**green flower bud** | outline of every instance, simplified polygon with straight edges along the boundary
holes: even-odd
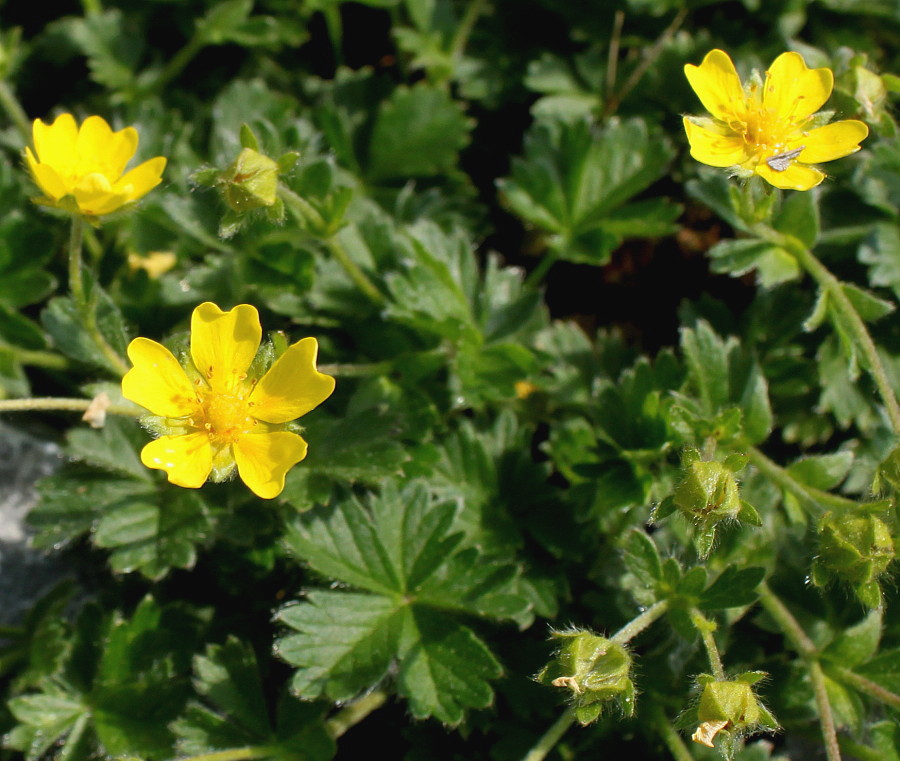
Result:
[[[889,527],[882,519],[871,513],[851,512],[836,515],[829,512],[822,517],[819,526],[819,553],[814,563],[812,577],[815,584],[822,585],[832,576],[852,584],[863,603],[874,608],[881,602],[878,580],[895,557],[893,540]]]
[[[584,630],[554,631],[551,636],[561,642],[553,660],[534,677],[540,683],[568,689],[578,722],[587,725],[598,718],[606,701],[616,700],[626,715],[631,716],[634,710],[635,689],[631,678],[632,659],[625,647],[613,641]]]
[[[714,748],[714,741],[718,735],[724,740],[722,749],[728,758],[732,755],[736,745],[742,737],[760,728],[777,729],[777,723],[773,716],[761,703],[751,686],[765,676],[762,672],[747,672],[734,680],[720,681],[709,675],[700,675],[698,682],[703,685],[699,703],[696,710],[698,726],[692,737],[692,741]]]
[[[696,523],[702,522],[710,526],[723,520],[737,518],[742,509],[737,481],[731,469],[719,462],[696,460],[686,465],[684,477],[674,491],[673,500],[676,507],[687,517]]]
[[[277,197],[279,166],[275,160],[251,148],[243,148],[235,160],[221,176],[224,197],[230,208],[236,212],[243,212],[274,205]]]

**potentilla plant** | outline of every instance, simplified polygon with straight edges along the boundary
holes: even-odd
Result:
[[[0,193],[8,206],[0,237],[0,412],[55,436],[64,456],[39,485],[29,523],[33,546],[73,566],[78,582],[52,588],[17,625],[2,628],[3,746],[10,760],[330,761],[377,749],[392,758],[578,759],[620,755],[687,760],[900,759],[895,559],[900,471],[897,331],[898,163],[889,41],[900,32],[888,14],[865,26],[880,50],[852,51],[833,22],[848,4],[808,4],[808,42],[780,50],[714,49],[704,39],[733,39],[735,26],[700,28],[701,15],[655,2],[586,14],[526,0],[516,6],[516,25],[547,24],[549,43],[509,34],[510,14],[482,3],[227,3],[95,4],[31,37],[0,29],[0,104],[14,129],[0,135],[13,160],[0,164]],[[66,92],[67,114],[31,121],[15,92],[44,81],[47,50],[92,80]],[[728,5],[755,29],[778,12]],[[390,30],[366,65],[359,43],[383,27]],[[779,35],[797,29],[798,9],[779,15]],[[46,103],[46,92],[24,92],[23,103]]]

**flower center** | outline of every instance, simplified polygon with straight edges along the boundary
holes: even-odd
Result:
[[[199,404],[196,416],[191,418],[191,423],[198,428],[206,431],[214,445],[227,445],[232,444],[245,434],[250,433],[258,421],[250,415],[251,406],[243,389],[238,389],[236,394],[223,394],[202,388],[197,390]]]

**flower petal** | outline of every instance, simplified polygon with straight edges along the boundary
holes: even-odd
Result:
[[[227,312],[223,312],[218,306],[210,302],[205,302],[194,309],[191,322],[191,354],[196,368],[208,381],[213,392],[226,394],[233,392],[237,385],[246,378],[246,373],[258,350],[262,335],[262,331],[257,310],[251,305],[242,304]]]
[[[804,149],[798,160],[808,163],[816,163],[829,161],[849,155],[859,150],[859,143],[868,136],[869,129],[865,123],[855,120],[844,120],[811,130],[803,139]]]
[[[164,157],[154,157],[132,169],[119,179],[113,186],[116,191],[127,193],[129,201],[134,201],[140,199],[161,182],[161,175],[165,168],[167,162]]]
[[[740,135],[723,135],[695,124],[686,117],[682,120],[691,148],[691,156],[696,160],[708,165],[716,167],[727,167],[742,163],[749,158],[746,148],[746,143]]]
[[[829,99],[833,86],[833,74],[829,68],[808,69],[801,55],[795,52],[787,52],[778,56],[766,72],[763,100],[764,108],[777,115],[780,120],[789,120],[797,123],[804,120],[817,111]]]
[[[290,346],[287,350],[271,367],[254,389],[250,396],[251,414],[259,420],[271,423],[285,423],[306,414],[330,396],[335,386],[335,378],[318,372],[315,366],[318,348],[316,338],[308,337]]]
[[[72,193],[75,197],[80,210],[87,215],[96,216],[111,213],[125,204],[128,200],[126,195],[115,193],[108,179],[103,173],[93,172],[80,178]]]
[[[212,449],[207,435],[203,432],[174,436],[164,436],[147,444],[141,451],[141,461],[148,468],[163,470],[167,472],[169,482],[187,488],[199,488],[208,478],[212,465]]]
[[[234,453],[240,477],[251,490],[258,496],[265,499],[271,499],[279,495],[284,487],[284,482],[287,471],[306,456],[308,445],[301,436],[290,432],[282,431],[269,433],[244,435],[234,443]]]
[[[68,194],[69,191],[62,180],[54,169],[50,165],[38,163],[29,148],[25,147],[25,157],[28,168],[35,182],[44,193],[48,197],[54,200],[58,200]]]
[[[110,177],[107,171],[113,134],[109,125],[101,116],[90,116],[84,121],[79,129],[75,147],[77,158],[77,174],[81,175],[90,173],[101,172],[106,176],[108,181],[112,182],[118,175]]]
[[[124,397],[144,407],[154,414],[174,418],[185,417],[194,413],[197,409],[197,400],[195,390],[178,361],[166,347],[149,339],[140,337],[133,340],[128,346],[127,353],[134,366],[122,379],[122,392]]]
[[[106,168],[107,175],[112,182],[121,177],[127,164],[135,155],[139,140],[138,131],[133,127],[127,127],[119,131],[112,133],[102,159],[103,164]]]
[[[756,173],[772,185],[781,189],[800,190],[808,190],[820,184],[825,179],[825,174],[815,168],[794,162],[784,171],[780,172],[772,169],[764,160],[755,169]]]
[[[42,164],[52,165],[58,172],[65,173],[76,163],[76,143],[78,135],[78,129],[74,117],[70,114],[61,114],[49,126],[39,119],[33,122],[33,138],[37,156]]]
[[[691,86],[709,113],[716,118],[727,122],[735,116],[743,113],[745,109],[746,97],[736,70],[728,54],[721,50],[715,48],[705,56],[699,67],[691,64],[685,65],[684,72]]]

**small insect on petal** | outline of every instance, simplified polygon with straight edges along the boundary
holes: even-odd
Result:
[[[771,169],[778,172],[783,172],[788,169],[792,161],[798,157],[806,147],[801,145],[799,148],[779,154],[774,155],[766,159],[766,162]]]

